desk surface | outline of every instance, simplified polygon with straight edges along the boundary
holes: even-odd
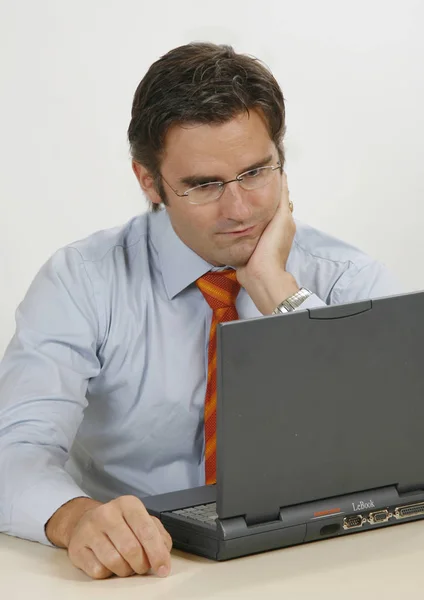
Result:
[[[135,576],[125,579],[113,578],[106,580],[94,581],[72,566],[65,551],[13,538],[0,533],[0,589],[2,598],[41,600],[74,600],[120,598],[127,600],[174,599],[191,600],[239,598],[245,600],[262,598],[283,600],[312,599],[340,600],[382,598],[421,597],[424,548],[424,521],[421,521],[317,542],[220,563],[174,551],[171,575],[165,579],[149,576]]]

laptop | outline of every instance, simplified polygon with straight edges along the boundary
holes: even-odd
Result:
[[[224,560],[298,544],[382,528],[424,518],[424,291],[389,297],[222,324],[218,326],[217,352],[217,484],[142,498],[150,514],[159,518],[172,537],[176,548],[217,560]]]

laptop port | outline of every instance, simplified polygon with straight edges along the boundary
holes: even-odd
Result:
[[[414,504],[396,508],[394,514],[395,518],[398,519],[407,518],[422,515],[424,515],[424,502]]]
[[[321,528],[320,531],[320,535],[322,536],[335,535],[340,529],[340,525],[339,523],[335,523],[333,524],[327,525]]]
[[[391,516],[388,510],[384,509],[384,510],[377,511],[369,513],[368,518],[369,523],[374,524],[387,522]]]
[[[362,527],[363,524],[365,520],[362,516],[363,515],[352,515],[344,518],[343,523],[343,527],[345,530]]]

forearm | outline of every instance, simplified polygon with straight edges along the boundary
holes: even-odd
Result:
[[[287,272],[270,272],[263,271],[252,274],[249,278],[243,278],[241,282],[258,309],[264,315],[270,315],[277,306],[284,300],[297,292],[300,287],[293,276]]]
[[[269,275],[265,273],[258,275],[254,281],[247,281],[246,290],[259,310],[265,315],[270,315],[273,311],[280,303],[299,291],[301,286],[291,274],[286,272]],[[327,305],[313,293],[306,301],[302,303],[301,308],[310,308],[321,307]]]
[[[62,449],[29,443],[12,442],[6,445],[4,438],[0,446],[0,481],[4,483],[0,487],[0,531],[19,537],[47,544],[51,543],[46,536],[44,528],[45,524],[56,511],[69,500],[86,495],[63,467],[64,458]]]

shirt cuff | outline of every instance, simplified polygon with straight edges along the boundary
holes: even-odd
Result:
[[[47,545],[55,547],[47,538],[45,532],[45,525],[57,510],[67,502],[78,497],[90,497],[84,492],[71,480],[66,477],[62,478],[56,476],[50,480],[48,479],[29,488],[22,493],[19,500],[13,510],[12,515],[12,524],[10,534]]]
[[[306,309],[318,308],[327,306],[328,305],[315,294],[313,294],[307,298],[296,310],[298,311]]]

